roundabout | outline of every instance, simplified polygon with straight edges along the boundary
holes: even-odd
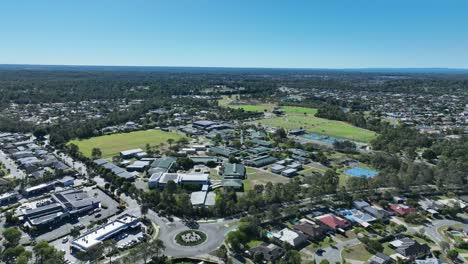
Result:
[[[195,246],[199,245],[203,243],[207,240],[207,235],[203,232],[199,230],[189,229],[191,230],[186,230],[179,233],[175,236],[175,239],[176,243],[182,246]]]

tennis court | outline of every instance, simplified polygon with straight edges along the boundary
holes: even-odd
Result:
[[[371,178],[377,175],[378,173],[379,172],[375,171],[359,167],[355,167],[344,171],[345,174],[350,176],[359,177]]]

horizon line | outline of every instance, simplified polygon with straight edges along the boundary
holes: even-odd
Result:
[[[331,70],[329,71],[340,70],[344,71],[351,70],[437,70],[460,71],[467,71],[468,73],[468,68],[446,67],[326,67],[322,68],[316,67],[272,67],[250,66],[185,66],[177,65],[179,66],[156,65],[117,65],[95,64],[56,64],[14,63],[0,63],[0,66],[31,66],[58,67],[56,66],[65,67],[127,67],[142,68],[146,67],[153,68],[209,68],[232,69],[265,69],[292,70]]]

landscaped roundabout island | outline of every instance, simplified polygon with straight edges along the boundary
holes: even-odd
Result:
[[[205,233],[201,231],[190,229],[192,230],[187,230],[183,231],[176,235],[175,239],[177,243],[178,244],[184,246],[196,246],[201,244],[206,241],[207,237]]]

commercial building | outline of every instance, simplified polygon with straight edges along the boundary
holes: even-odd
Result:
[[[249,166],[258,167],[262,167],[276,162],[277,160],[277,158],[271,156],[265,155],[267,156],[263,156],[248,160],[247,159],[244,163]]]
[[[225,163],[221,168],[220,173],[222,175],[223,179],[241,179],[241,180],[245,179],[246,174],[246,170],[244,165],[242,164],[229,163]]]
[[[16,191],[9,191],[11,192],[7,192],[0,195],[0,205],[4,205],[18,200],[19,193]]]
[[[81,251],[87,251],[100,244],[107,239],[111,238],[119,233],[128,229],[136,228],[141,226],[140,220],[136,217],[128,214],[124,214],[115,220],[97,228],[86,233],[74,240],[71,244],[72,249],[75,249]]]
[[[58,193],[52,194],[50,198],[45,199],[28,204],[26,208],[20,208],[17,216],[28,226],[35,226],[39,227],[44,226],[49,226],[60,221],[66,217],[74,215],[78,215],[89,211],[99,207],[101,203],[93,197],[89,197],[87,193],[81,190],[68,190]]]
[[[209,152],[210,152],[216,155],[225,157],[229,157],[229,156],[237,154],[239,151],[233,148],[225,147],[211,147],[210,149],[209,147]]]
[[[194,121],[192,124],[193,127],[199,129],[207,129],[212,126],[217,125],[217,123],[213,121],[207,120],[200,120],[198,121]]]
[[[177,160],[175,157],[163,157],[156,160],[150,165],[151,167],[149,173],[152,174],[152,171],[158,171],[169,172],[172,167],[173,167]]]
[[[271,172],[273,173],[280,174],[284,169],[285,171],[286,167],[282,165],[278,165],[280,164],[276,165],[275,165],[271,167]]]
[[[209,175],[200,173],[176,173],[158,172],[153,174],[148,181],[148,186],[151,188],[158,188],[163,189],[168,182],[172,181],[177,184],[182,186],[187,185],[199,185],[197,186],[209,185]]]
[[[94,163],[102,167],[111,171],[117,176],[125,179],[126,180],[134,180],[136,176],[123,169],[114,164],[107,161],[103,159],[98,159],[94,161]]]
[[[150,163],[149,161],[145,161],[137,160],[132,164],[127,166],[126,168],[128,172],[136,171],[138,172],[142,172],[146,170],[149,167]]]
[[[281,174],[282,176],[289,177],[295,176],[297,174],[297,170],[295,169],[289,168],[287,169],[282,171]]]
[[[140,153],[145,152],[141,149],[139,148],[135,149],[134,149],[122,151],[120,152],[120,156],[125,159],[136,158],[137,158],[137,154]]]

